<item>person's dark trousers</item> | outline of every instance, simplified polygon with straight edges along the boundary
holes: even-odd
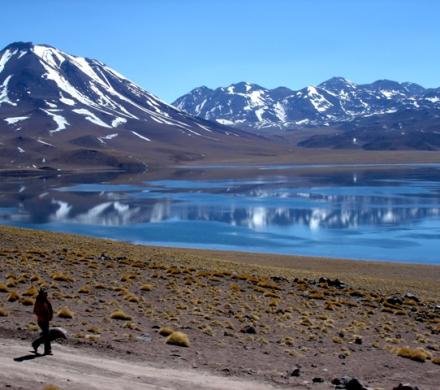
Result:
[[[46,354],[50,354],[51,352],[51,346],[49,334],[49,323],[47,322],[40,322],[39,320],[38,324],[42,331],[41,337],[34,341],[33,344],[34,349],[37,349],[43,342],[44,344],[44,353]]]

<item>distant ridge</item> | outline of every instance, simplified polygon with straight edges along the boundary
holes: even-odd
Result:
[[[211,89],[204,86],[195,89],[173,102],[174,106],[194,116],[241,128],[260,129],[274,128],[285,129],[292,129],[306,127],[321,127],[350,122],[356,119],[389,114],[407,110],[426,111],[440,111],[440,88],[426,89],[418,84],[407,82],[400,83],[392,80],[379,80],[369,84],[357,84],[342,77],[334,77],[316,86],[309,86],[296,91],[283,87],[268,89],[256,84],[241,82],[224,87]]]

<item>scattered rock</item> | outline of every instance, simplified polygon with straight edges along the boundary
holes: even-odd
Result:
[[[324,381],[324,379],[320,377],[314,377],[312,380],[313,383],[323,383]]]
[[[282,282],[288,282],[288,279],[284,277],[280,276],[272,276],[270,279],[275,282],[277,283]]]
[[[152,338],[150,334],[148,333],[143,333],[139,335],[136,338],[139,340],[146,342],[151,342],[152,340]]]
[[[298,367],[296,367],[290,374],[291,377],[299,377],[301,373],[300,368]]]
[[[319,284],[326,284],[330,287],[333,287],[341,289],[346,287],[346,284],[342,281],[338,279],[332,279],[334,280],[325,277],[321,277],[318,281]]]
[[[420,302],[420,300],[418,296],[412,293],[408,292],[407,292],[404,297],[411,300],[418,302]]]
[[[420,389],[416,386],[413,386],[409,384],[404,384],[400,383],[399,385],[393,388],[393,390],[418,390]]]
[[[361,384],[361,383],[357,378],[353,378],[348,376],[345,376],[341,378],[336,378],[331,381],[332,384],[335,385],[335,389],[356,390],[367,390],[367,388]]]
[[[393,305],[401,305],[403,304],[403,300],[401,296],[397,295],[393,295],[386,298],[386,302]]]
[[[363,341],[362,337],[360,336],[356,336],[354,342],[354,343],[358,345],[362,345]]]
[[[250,334],[255,334],[257,333],[255,327],[251,325],[247,325],[245,326],[241,329],[242,334],[243,333]]]

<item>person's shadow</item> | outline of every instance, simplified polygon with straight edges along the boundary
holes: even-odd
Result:
[[[33,353],[31,354],[30,354],[14,358],[13,360],[17,362],[24,362],[22,361],[32,360],[38,358],[44,357],[45,356],[41,354],[37,354]]]

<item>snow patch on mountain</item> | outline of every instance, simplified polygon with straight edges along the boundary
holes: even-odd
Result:
[[[0,105],[3,105],[1,104],[6,103],[10,105],[14,106],[18,105],[16,103],[11,101],[8,96],[8,86],[9,82],[13,76],[9,74],[0,86]]]
[[[57,125],[55,129],[48,131],[52,134],[66,129],[66,128],[69,124],[69,122],[61,115],[42,109],[43,113],[44,112],[52,118]]]
[[[112,121],[111,126],[115,128],[115,127],[119,127],[118,126],[126,123],[128,121],[124,118],[118,117],[116,118]]]
[[[140,134],[134,131],[132,131],[130,132],[139,138],[146,141],[151,142],[151,139],[147,138],[148,137],[143,136]]]
[[[95,115],[95,114],[88,110],[84,108],[80,109],[73,109],[72,111],[80,115],[83,115],[87,121],[88,120],[90,122],[102,127],[111,128],[111,127]]]
[[[27,119],[29,119],[29,116],[19,116],[21,117],[17,117],[5,118],[4,121],[6,121],[8,125],[13,124],[14,124],[18,123]]]

